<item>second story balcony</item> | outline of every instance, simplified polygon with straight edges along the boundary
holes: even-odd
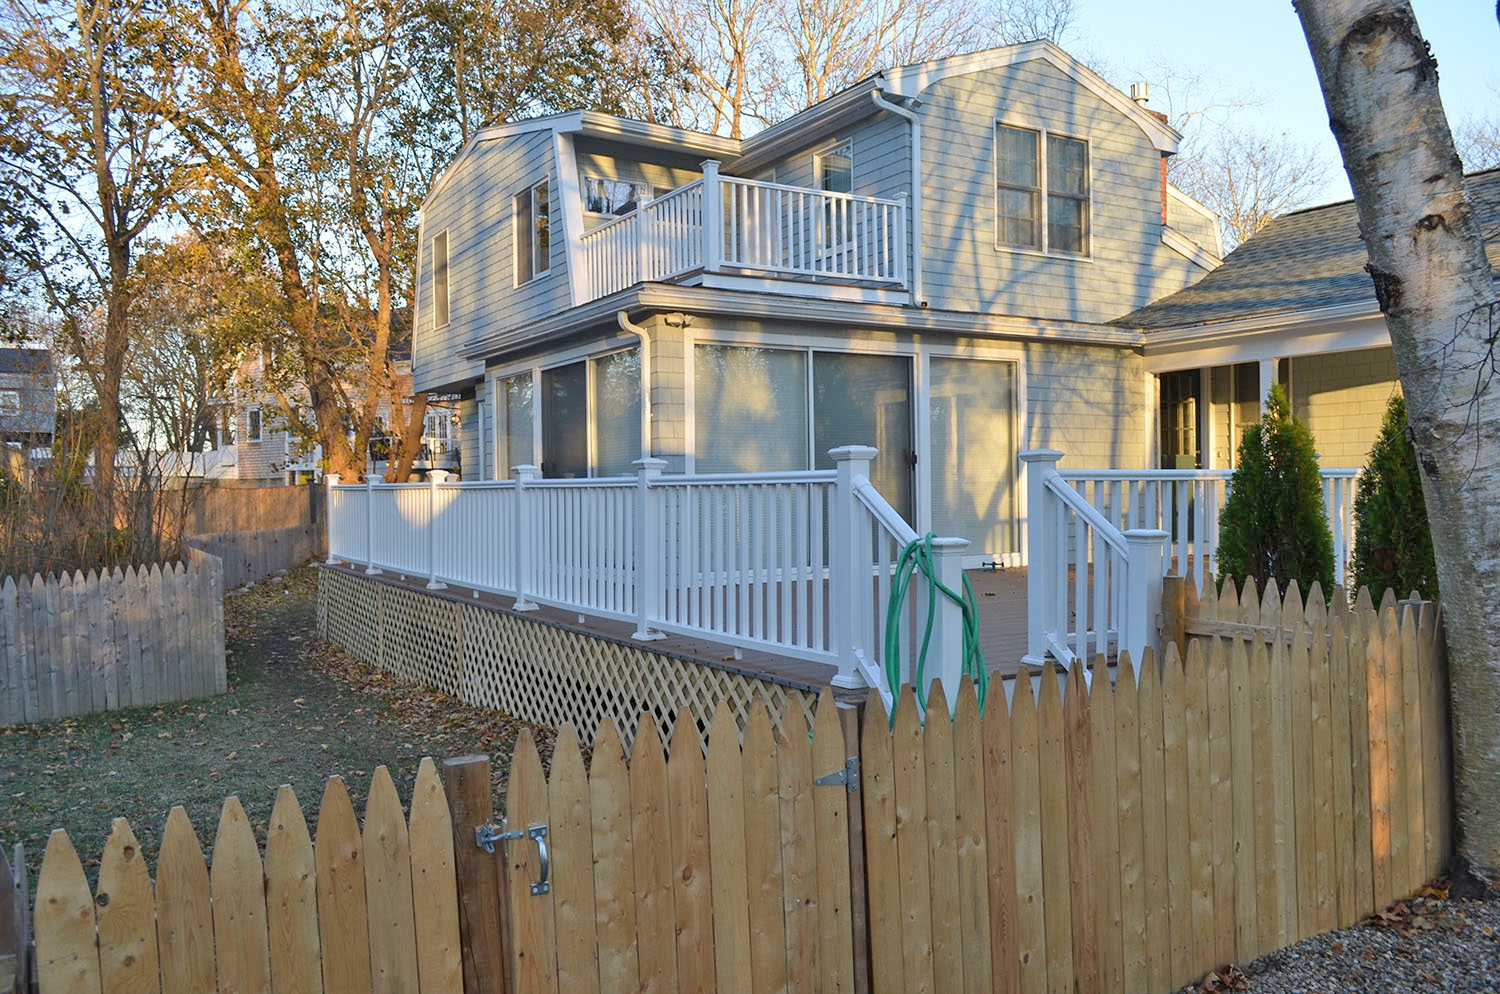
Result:
[[[704,177],[639,205],[633,210],[585,233],[581,240],[583,301],[598,299],[642,282],[684,282],[703,274],[725,273],[762,278],[894,289],[906,287],[906,197],[893,200],[791,186],[720,175],[717,161],[704,162]]]

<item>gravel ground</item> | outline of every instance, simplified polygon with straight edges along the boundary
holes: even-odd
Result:
[[[278,785],[292,783],[312,828],[327,776],[342,775],[359,811],[374,767],[385,764],[406,801],[422,755],[437,759],[477,752],[491,753],[497,788],[522,723],[504,714],[468,706],[442,693],[402,686],[315,637],[317,568],[306,567],[228,595],[225,602],[229,692],[217,697],[0,730],[0,846],[22,841],[34,882],[51,829],[66,828],[92,876],[113,818],[125,817],[153,861],[167,813],[174,804],[184,805],[205,848],[212,842],[223,798],[236,794],[262,837]],[[532,729],[545,759],[550,758],[551,730]]]
[[[1492,888],[1485,899],[1449,900],[1443,881],[1424,889],[1425,896],[1397,903],[1353,928],[1318,935],[1258,959],[1244,968],[1209,975],[1199,984],[1183,989],[1197,994],[1217,994],[1229,991],[1302,994],[1433,992],[1437,991],[1490,992],[1500,990],[1500,892]]]

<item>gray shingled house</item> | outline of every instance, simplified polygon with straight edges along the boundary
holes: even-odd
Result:
[[[50,352],[45,349],[17,347],[0,347],[0,440],[38,446],[50,446],[56,423],[56,399],[54,389],[54,369]]]
[[[1230,254],[1221,266],[1193,285],[1119,318],[1114,324],[1143,332],[1145,366],[1160,386],[1160,464],[1164,467],[1231,468],[1242,425],[1258,416],[1260,401],[1273,379],[1286,386],[1295,410],[1311,427],[1324,466],[1363,466],[1389,395],[1398,388],[1396,367],[1385,323],[1376,302],[1352,200],[1291,213],[1277,219]],[[1467,178],[1493,269],[1500,261],[1500,169],[1473,173]]]

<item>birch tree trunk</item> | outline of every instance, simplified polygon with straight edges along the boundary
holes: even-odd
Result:
[[[1353,191],[1376,294],[1387,322],[1407,403],[1433,532],[1449,656],[1458,856],[1475,873],[1491,877],[1500,871],[1500,615],[1494,608],[1500,601],[1500,389],[1496,389],[1496,295],[1482,241],[1439,96],[1437,67],[1406,0],[1301,0],[1296,4]]]

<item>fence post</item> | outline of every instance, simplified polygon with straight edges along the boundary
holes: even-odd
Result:
[[[440,774],[451,811],[459,905],[460,945],[463,970],[463,994],[507,994],[509,967],[509,909],[507,873],[502,872],[503,850],[488,854],[477,846],[475,829],[493,821],[493,798],[489,756],[481,754],[445,759]]]
[[[1132,664],[1138,678],[1142,653],[1147,645],[1161,651],[1157,619],[1162,608],[1165,550],[1169,536],[1166,531],[1153,529],[1135,529],[1124,532],[1128,547],[1124,604],[1120,620],[1119,647],[1130,652]]]
[[[1027,623],[1027,652],[1023,662],[1037,666],[1043,665],[1048,651],[1047,605],[1056,592],[1064,552],[1060,552],[1056,520],[1049,512],[1052,504],[1045,485],[1048,478],[1055,473],[1063,453],[1056,449],[1027,450],[1019,454],[1026,476],[1026,536],[1028,616]]]
[[[513,572],[515,588],[515,601],[512,607],[517,611],[535,611],[539,606],[527,597],[527,570],[533,561],[534,528],[527,512],[527,483],[541,478],[541,471],[536,465],[524,464],[511,467],[516,483],[513,524]]]
[[[365,575],[378,575],[384,571],[375,565],[374,524],[375,511],[374,496],[374,474],[366,474],[366,563]]]
[[[652,483],[660,476],[667,463],[663,459],[648,457],[632,462],[638,473],[635,516],[637,542],[635,583],[636,587],[637,628],[632,637],[638,640],[658,640],[666,637],[660,630],[652,628],[652,622],[660,620],[662,612],[661,601],[664,581],[661,518],[658,507],[660,498],[653,494]]]
[[[864,622],[869,599],[871,563],[860,564],[856,536],[857,522],[865,520],[858,512],[857,482],[868,479],[871,463],[879,450],[868,446],[843,446],[829,451],[836,465],[837,475],[833,504],[829,511],[830,564],[829,568],[830,632],[837,655],[838,673],[830,680],[834,686],[856,688],[866,686],[857,664],[861,649],[860,640],[868,635],[871,627]]]
[[[327,552],[326,563],[333,564],[338,561],[335,551],[333,539],[334,531],[333,523],[334,507],[333,495],[334,489],[340,485],[340,478],[338,474],[324,474],[323,480],[327,489],[325,504],[325,532],[327,536]]]
[[[447,589],[447,584],[437,579],[437,493],[438,485],[446,480],[448,473],[442,470],[431,470],[429,474],[427,522],[428,568],[429,579],[425,589],[438,590]]]
[[[706,272],[718,272],[721,267],[723,251],[722,222],[723,217],[722,198],[719,170],[721,162],[711,159],[702,163],[703,175],[702,198],[704,253],[703,265]]]
[[[962,605],[941,594],[936,598],[937,612],[927,658],[938,662],[936,677],[941,683],[951,712],[956,708],[964,658],[963,632],[964,626]],[[932,545],[935,575],[938,581],[950,590],[961,595],[963,588],[963,557],[970,543],[966,538],[933,538]]]

